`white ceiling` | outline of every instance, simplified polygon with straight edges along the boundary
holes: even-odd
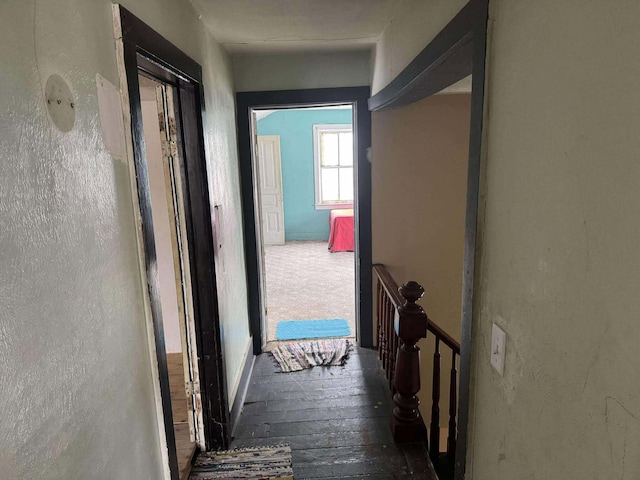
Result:
[[[393,17],[396,7],[403,0],[191,0],[194,7],[216,38],[230,54],[285,53],[316,51],[357,50],[370,48],[375,42]]]

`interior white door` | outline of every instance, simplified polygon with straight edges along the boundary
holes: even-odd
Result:
[[[268,245],[283,245],[285,241],[281,165],[280,136],[274,135],[272,136],[257,136],[258,153],[258,169],[263,244]]]
[[[189,413],[187,417],[191,441],[196,442],[201,449],[206,449],[204,434],[204,423],[198,364],[198,355],[196,349],[194,309],[189,258],[189,246],[186,232],[183,184],[179,162],[177,123],[175,119],[172,87],[158,86],[156,90],[156,98],[160,131],[166,192],[168,200],[168,211],[173,257],[181,339],[187,409]]]

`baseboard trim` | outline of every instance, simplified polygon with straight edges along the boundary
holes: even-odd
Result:
[[[229,419],[230,423],[229,429],[232,439],[234,434],[236,426],[240,417],[245,400],[254,363],[256,357],[250,350],[247,356],[246,355],[242,371],[231,410]]]

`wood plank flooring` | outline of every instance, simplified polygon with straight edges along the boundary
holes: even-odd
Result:
[[[180,475],[180,479],[184,479],[188,478],[191,465],[191,461],[196,448],[196,443],[191,441],[190,436],[188,420],[188,413],[191,408],[191,399],[187,397],[185,387],[182,353],[167,353],[167,364],[169,376],[170,392],[178,461]]]
[[[287,443],[292,447],[295,479],[343,479],[347,478],[390,479],[437,479],[427,455],[424,444],[394,445],[389,426],[391,403],[386,380],[379,368],[376,351],[357,348],[352,351],[346,365],[342,367],[318,367],[300,372],[280,373],[270,354],[257,356],[242,414],[234,432],[233,448]]]

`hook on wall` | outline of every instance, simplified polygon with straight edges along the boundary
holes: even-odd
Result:
[[[45,87],[45,96],[47,111],[52,122],[59,131],[66,133],[73,129],[75,118],[75,102],[69,86],[64,79],[53,73],[47,80]]]

